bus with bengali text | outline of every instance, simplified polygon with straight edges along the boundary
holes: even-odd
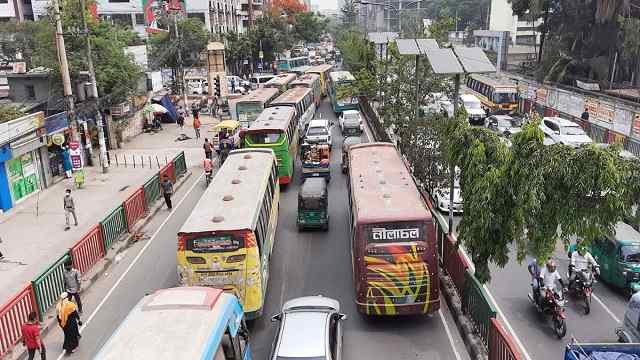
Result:
[[[309,56],[301,56],[299,57],[295,57],[291,58],[291,57],[282,58],[277,60],[277,70],[281,72],[298,72],[302,71],[303,74],[310,66]]]
[[[273,88],[278,89],[279,93],[283,93],[291,87],[291,83],[296,80],[297,77],[296,74],[290,73],[286,73],[282,74],[277,75],[266,83],[264,85],[265,88]]]
[[[507,79],[487,75],[471,74],[467,76],[466,85],[472,94],[476,96],[480,99],[483,108],[488,111],[490,115],[503,114],[511,114],[517,111],[518,107],[518,89],[515,83]]]
[[[279,94],[278,89],[272,88],[260,88],[249,93],[237,99],[230,101],[230,109],[235,107],[235,111],[231,111],[232,119],[240,121],[240,127],[243,129],[249,128],[251,124],[258,116]]]
[[[305,72],[308,74],[316,74],[320,76],[320,81],[322,96],[327,96],[328,92],[329,74],[333,69],[333,65],[329,64],[323,64],[319,65],[313,66]]]
[[[349,216],[353,277],[355,292],[355,301],[359,312],[369,315],[392,316],[410,314],[430,314],[440,309],[437,248],[435,228],[431,214],[423,200],[411,174],[392,143],[375,143],[356,144],[349,147],[349,174],[348,181]]]
[[[359,102],[357,97],[342,98],[338,98],[341,87],[348,86],[355,82],[355,78],[349,71],[335,71],[329,73],[329,80],[328,89],[332,107],[335,113],[339,114],[346,110],[359,110]]]
[[[291,182],[293,176],[298,145],[298,128],[296,122],[296,109],[289,106],[278,106],[265,109],[248,130],[244,134],[244,142],[243,146],[246,148],[267,149],[272,149],[276,157],[278,168],[277,174],[279,183],[285,185]]]
[[[269,276],[269,261],[274,245],[278,214],[280,192],[278,180],[278,169],[274,152],[270,149],[240,149],[231,151],[178,233],[177,267],[179,283],[184,286],[206,286],[221,289],[237,296],[248,319],[254,319],[261,316],[264,308]]]
[[[321,89],[320,76],[316,74],[304,74],[290,84],[292,88],[300,87],[304,88],[308,88],[312,90],[313,97],[315,101],[316,108],[319,108],[321,101]]]
[[[93,359],[106,360],[137,359],[203,359],[226,360],[253,360],[250,342],[243,309],[236,297],[219,289],[203,287],[177,287],[158,290],[142,298],[132,309]]]

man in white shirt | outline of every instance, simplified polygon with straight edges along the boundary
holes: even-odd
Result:
[[[541,270],[540,274],[540,278],[542,282],[541,294],[544,299],[546,289],[556,291],[556,281],[559,282],[564,289],[564,283],[560,274],[558,273],[557,268],[555,261],[550,259],[547,262],[545,267]]]
[[[599,271],[599,266],[591,254],[586,250],[584,246],[578,246],[577,251],[574,251],[571,256],[571,262],[569,267],[570,285],[575,281],[576,275],[578,273],[589,268],[589,264],[598,275]]]

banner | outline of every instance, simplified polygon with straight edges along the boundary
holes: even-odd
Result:
[[[155,33],[163,31],[167,31],[167,29],[161,29],[158,21],[163,13],[178,11],[186,15],[186,5],[185,0],[171,0],[167,1],[155,0],[142,0],[142,4],[146,28],[145,31],[149,33]]]

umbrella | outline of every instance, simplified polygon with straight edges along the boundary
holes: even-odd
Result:
[[[143,112],[148,113],[167,113],[168,111],[165,107],[159,104],[153,103],[146,105],[144,109],[143,108]]]

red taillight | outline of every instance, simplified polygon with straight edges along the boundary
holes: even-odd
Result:
[[[241,262],[245,260],[245,254],[240,254],[242,255],[235,255],[229,256],[226,258],[226,262],[229,263]]]
[[[204,258],[200,257],[196,257],[188,256],[187,259],[188,262],[192,264],[205,264],[206,262]]]
[[[178,237],[177,248],[178,251],[185,251],[186,249],[186,239],[183,237]]]
[[[256,247],[257,245],[256,237],[255,237],[254,233],[249,231],[244,234],[245,246],[245,248],[249,248]]]

